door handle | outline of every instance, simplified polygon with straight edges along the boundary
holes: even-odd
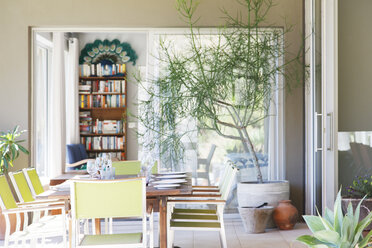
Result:
[[[333,138],[334,132],[333,117],[333,113],[331,112],[332,113],[327,113],[326,120],[326,129],[324,130],[326,133],[326,138],[327,136],[326,143],[327,144],[326,146],[328,151],[332,151],[333,149],[334,144]]]

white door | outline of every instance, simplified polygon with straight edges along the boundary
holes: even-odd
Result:
[[[316,209],[323,213],[325,207],[332,208],[335,197],[337,193],[337,134],[337,92],[337,0],[306,0],[306,29],[307,33],[306,40],[307,49],[306,60],[306,64],[309,65],[309,78],[307,84],[305,97],[306,115],[306,205],[306,214],[316,214]]]

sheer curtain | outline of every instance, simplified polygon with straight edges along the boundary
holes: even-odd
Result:
[[[48,155],[49,177],[52,178],[61,175],[64,170],[65,164],[65,149],[66,145],[65,132],[65,86],[64,53],[66,42],[63,32],[53,32],[53,49],[51,77],[51,81],[49,87],[48,101],[49,105],[48,124],[49,128],[48,141],[48,149],[49,157]]]
[[[79,71],[78,72],[79,65],[79,43],[77,38],[70,38],[68,44],[68,48],[66,68],[66,130],[66,144],[76,144],[80,142],[79,123],[78,97],[78,93]]]

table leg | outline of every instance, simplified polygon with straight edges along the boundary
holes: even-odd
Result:
[[[101,234],[101,223],[99,218],[97,218],[93,221],[95,221],[95,234],[97,234],[97,235]]]
[[[73,222],[72,224],[72,220],[73,219],[69,218],[69,228],[68,232],[69,238],[69,247],[72,248],[72,237],[73,239],[72,234],[73,230],[72,228]]]
[[[160,248],[166,248],[167,246],[167,199],[165,196],[161,196],[159,200],[159,240]]]

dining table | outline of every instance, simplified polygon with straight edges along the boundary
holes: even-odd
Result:
[[[167,198],[173,196],[180,195],[184,196],[192,194],[191,173],[186,173],[186,183],[181,184],[181,186],[176,188],[157,188],[152,184],[148,184],[146,187],[146,193],[147,205],[152,205],[155,212],[159,212],[159,242],[160,248],[167,248]],[[69,205],[70,195],[70,191],[66,190],[56,190],[50,189],[40,194],[35,198],[40,199],[58,199],[65,200],[67,205]],[[87,175],[68,173],[59,176],[50,180],[50,186],[55,186],[63,183],[69,180],[87,179]],[[96,234],[101,234],[101,220],[96,218],[95,223],[95,230]],[[116,175],[114,179],[121,179],[137,177],[136,175]],[[71,232],[69,232],[70,242],[71,246]],[[155,173],[154,176],[158,176]],[[70,221],[70,226],[72,224]]]

